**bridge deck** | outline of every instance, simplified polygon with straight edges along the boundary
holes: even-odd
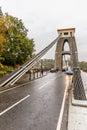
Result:
[[[26,84],[20,87],[15,86],[15,89],[10,90],[6,92],[0,94],[0,130],[56,130],[59,116],[64,93],[65,87],[65,75],[61,73],[51,73],[44,77]]]

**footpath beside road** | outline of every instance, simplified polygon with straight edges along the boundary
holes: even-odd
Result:
[[[87,130],[87,101],[75,100],[72,95],[73,94],[70,94],[69,99],[69,104],[68,119],[68,130]],[[72,90],[71,91],[72,93]]]
[[[87,130],[87,101],[83,101],[73,100],[70,98],[69,102],[69,106],[68,121],[68,130]]]

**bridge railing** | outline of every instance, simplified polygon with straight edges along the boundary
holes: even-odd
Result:
[[[8,85],[12,85],[17,81],[31,68],[32,68],[33,65],[36,64],[36,63],[42,56],[46,54],[53,45],[59,40],[60,36],[60,35],[52,42],[40,52],[30,61],[29,61],[24,64],[17,70],[16,70],[9,75],[4,78],[0,81],[0,87],[2,87]]]
[[[86,97],[84,88],[82,80],[81,73],[80,69],[78,65],[78,60],[77,51],[76,51],[74,46],[75,38],[74,36],[73,38],[71,34],[72,49],[73,61],[73,90],[74,98],[78,100],[86,100]]]
[[[74,89],[73,90],[74,98],[78,100],[86,100],[85,90],[84,89],[83,82],[81,76],[81,72],[79,68],[74,68],[73,71],[74,72],[73,75],[73,87]]]

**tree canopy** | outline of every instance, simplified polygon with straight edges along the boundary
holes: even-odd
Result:
[[[20,65],[22,64],[31,58],[33,54],[34,50],[34,40],[27,37],[28,31],[24,25],[22,21],[17,18],[7,14],[6,14],[1,17],[0,18],[0,56],[1,58],[0,62],[6,65],[10,65],[14,66],[16,64],[20,64]],[[3,59],[5,60],[2,60]]]

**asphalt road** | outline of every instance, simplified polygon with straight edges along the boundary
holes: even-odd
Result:
[[[62,102],[63,98],[64,91],[66,84],[65,76],[64,74],[59,72],[60,73],[50,73],[42,78],[35,80],[25,84],[20,87],[17,87],[17,84],[14,89],[10,89],[1,93],[0,94],[0,130],[56,130],[57,125],[61,107]]]

